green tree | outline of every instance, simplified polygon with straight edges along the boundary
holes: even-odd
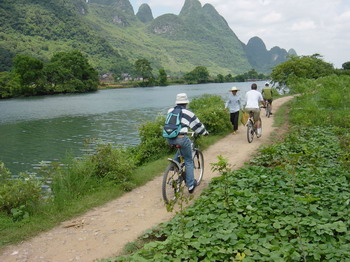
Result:
[[[252,69],[246,73],[246,79],[251,79],[253,80],[258,79],[258,75],[259,75],[255,69]]]
[[[167,75],[164,69],[162,68],[160,69],[159,70],[158,82],[160,86],[164,86],[168,85],[167,79]]]
[[[225,76],[225,82],[234,82],[235,80],[235,78],[231,75],[233,74],[229,74]]]
[[[147,59],[143,58],[141,58],[136,61],[134,65],[136,73],[143,78],[143,81],[145,81],[145,80],[153,77],[152,72],[153,69],[152,68],[149,61]]]
[[[59,93],[62,92],[82,92],[93,91],[97,90],[99,82],[98,75],[97,71],[90,65],[86,57],[82,55],[81,51],[72,51],[70,52],[60,52],[55,54],[51,59],[49,63],[45,65],[44,71],[46,76],[48,88],[50,89],[46,91]]]
[[[202,66],[197,66],[194,70],[194,72],[196,76],[197,80],[197,83],[207,83],[209,80],[209,73],[206,67]]]
[[[215,80],[215,82],[220,83],[224,83],[225,81],[225,79],[223,75],[222,74],[218,74]]]
[[[186,81],[191,82],[189,83],[195,82],[199,84],[200,83],[207,83],[209,80],[209,73],[206,67],[202,66],[197,66],[195,69],[188,73],[186,73],[184,77]]]
[[[21,87],[22,91],[21,90],[22,94],[27,95],[34,95],[42,93],[43,84],[43,66],[44,66],[43,62],[35,58],[29,56],[23,55],[17,55],[14,60],[14,73],[18,74]]]
[[[271,79],[275,82],[277,82],[281,85],[286,84],[290,79],[297,78],[315,79],[335,73],[333,65],[322,60],[319,54],[315,54],[311,56],[294,56],[290,57],[290,59],[285,62],[280,64],[273,68],[271,75]]]
[[[349,61],[347,62],[346,62],[342,64],[342,68],[345,70],[350,70],[350,61]]]
[[[8,98],[13,96],[19,94],[21,89],[20,88],[19,78],[18,75],[15,74],[10,72],[0,72],[0,98]]]

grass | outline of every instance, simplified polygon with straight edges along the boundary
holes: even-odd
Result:
[[[276,127],[281,127],[288,122],[288,119],[285,118],[288,117],[288,113],[290,109],[291,103],[291,101],[289,101],[280,106],[278,111],[276,112],[274,112],[274,119],[273,126]]]

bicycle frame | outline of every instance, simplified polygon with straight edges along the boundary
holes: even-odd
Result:
[[[177,166],[177,168],[181,171],[183,167],[182,166],[183,160],[183,156],[181,154],[180,148],[178,148],[180,160],[180,162],[178,162],[178,161],[171,158],[168,158],[168,162],[169,161]]]

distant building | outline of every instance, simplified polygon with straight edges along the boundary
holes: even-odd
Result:
[[[106,73],[102,75],[100,75],[100,78],[99,76],[101,82],[114,82],[114,74],[110,72],[108,73]]]

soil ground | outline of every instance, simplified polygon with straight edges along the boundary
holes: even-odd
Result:
[[[161,191],[162,173],[159,176],[145,185],[125,194],[121,197],[102,206],[94,209],[77,218],[64,222],[59,226],[49,231],[42,233],[35,237],[17,245],[10,246],[0,251],[0,262],[73,262],[77,261],[88,262],[110,257],[120,254],[125,244],[134,240],[146,230],[172,218],[174,214],[167,212],[161,197]],[[221,155],[228,160],[233,169],[237,169],[243,166],[260,146],[271,142],[271,134],[277,129],[272,126],[274,117],[266,118],[262,110],[263,135],[258,140],[255,136],[253,143],[248,144],[246,136],[246,128],[241,126],[236,135],[231,134],[225,137],[204,151],[205,171],[202,182],[195,191],[194,196],[198,197],[203,189],[208,186],[210,180],[219,174],[211,171],[211,164],[218,161],[217,156]],[[284,103],[293,97],[284,97],[274,101],[273,108],[274,113]]]

